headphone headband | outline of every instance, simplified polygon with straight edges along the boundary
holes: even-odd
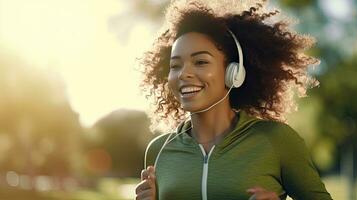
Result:
[[[234,40],[235,41],[236,47],[238,51],[239,64],[239,68],[243,67],[243,55],[241,46],[238,40],[234,34],[230,29],[227,29],[230,34]]]

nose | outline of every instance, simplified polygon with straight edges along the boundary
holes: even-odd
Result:
[[[179,72],[178,78],[182,80],[193,78],[194,76],[193,72],[192,67],[188,62],[187,64],[183,64],[185,65],[181,68],[180,74]]]

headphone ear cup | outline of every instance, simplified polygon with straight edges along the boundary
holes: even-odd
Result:
[[[237,66],[235,62],[230,62],[232,63],[229,63],[226,69],[225,80],[225,84],[228,88],[232,87],[234,78],[232,77],[236,74],[237,68]]]
[[[233,62],[229,63],[226,69],[225,79],[225,83],[228,88],[232,87],[232,86],[236,88],[240,87],[243,83],[245,79],[246,72],[244,67],[245,66],[241,65],[241,68],[239,64],[240,63]]]

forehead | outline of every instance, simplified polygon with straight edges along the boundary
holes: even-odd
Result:
[[[217,48],[212,39],[207,35],[201,33],[195,32],[191,32],[184,34],[177,38],[172,47],[171,56],[188,56],[195,52],[202,51],[207,51],[211,53],[213,55],[219,56],[223,56],[223,53],[219,50]]]

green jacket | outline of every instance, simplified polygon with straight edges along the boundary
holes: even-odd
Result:
[[[234,130],[227,135],[219,144],[215,145],[207,156],[202,146],[195,141],[187,132],[183,133],[174,138],[174,134],[169,138],[174,139],[165,146],[158,159],[156,168],[157,192],[158,200],[248,200],[250,196],[245,190],[254,186],[260,186],[279,195],[281,199],[286,199],[287,195],[296,200],[328,200],[332,199],[330,195],[326,190],[312,161],[304,141],[292,128],[285,124],[273,121],[261,120],[251,117],[241,110],[238,114],[239,119]],[[165,141],[170,134],[164,134],[155,138],[149,143],[145,153],[145,166],[154,165],[156,157]],[[177,133],[187,129],[191,126],[191,122],[187,121],[178,126]]]

